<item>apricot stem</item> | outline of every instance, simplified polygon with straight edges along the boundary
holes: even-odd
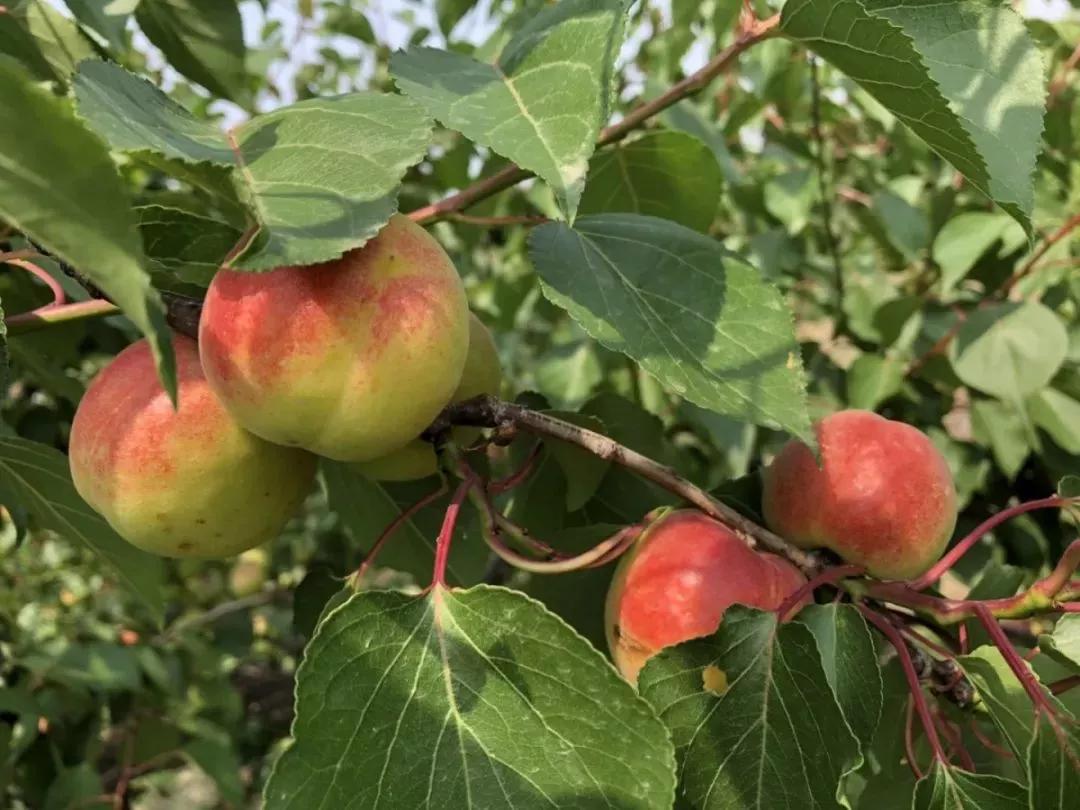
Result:
[[[421,510],[435,501],[447,492],[448,487],[444,478],[436,490],[424,496],[401,512],[384,528],[359,566],[349,579],[350,584],[355,590],[362,577],[371,566],[379,553],[388,541],[400,528],[406,522]]]
[[[858,605],[859,610],[865,618],[877,627],[886,637],[895,649],[909,687],[911,698],[935,758],[943,763],[948,763],[936,731],[922,688],[906,643],[900,633],[888,621],[866,606]]]
[[[984,521],[951,548],[930,569],[920,576],[907,582],[908,587],[918,592],[932,585],[957,563],[982,537],[999,525],[1018,515],[1039,509],[1060,507],[1070,503],[1071,499],[1055,496],[1023,503],[1004,509]]]
[[[446,510],[441,528],[436,540],[436,546],[431,587],[445,587],[446,583],[445,577],[453,535],[455,530],[461,507],[468,494],[469,489],[475,484],[474,480],[468,479],[459,484]]]
[[[841,565],[824,570],[800,587],[785,599],[777,609],[776,613],[779,621],[784,622],[788,617],[788,613],[806,597],[820,586],[837,583],[843,579],[863,574],[864,570],[861,566],[853,565]]]

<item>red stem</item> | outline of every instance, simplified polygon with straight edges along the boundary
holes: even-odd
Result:
[[[1003,510],[987,519],[957,543],[933,566],[921,576],[906,583],[911,589],[918,591],[924,590],[934,584],[964,556],[976,542],[995,527],[1018,515],[1043,508],[1055,508],[1068,504],[1070,499],[1055,496],[1016,505]]]
[[[1066,221],[1061,227],[1046,238],[1035,252],[1001,287],[999,292],[1002,297],[1007,296],[1018,282],[1031,273],[1039,261],[1052,247],[1063,239],[1074,229],[1080,226],[1080,214],[1075,214]]]
[[[1054,695],[1058,695],[1078,686],[1080,686],[1080,675],[1073,675],[1060,680],[1053,683],[1048,686],[1049,691]]]
[[[984,603],[974,602],[973,607],[976,617],[987,631],[994,645],[998,648],[1010,669],[1020,682],[1037,710],[1043,710],[1052,715],[1052,708],[1046,698],[1034,674],[1019,655],[989,609]]]
[[[955,659],[955,654],[951,651],[939,644],[927,638],[910,626],[898,621],[897,625],[902,632],[917,643],[922,645],[941,656],[950,659]]]
[[[53,300],[49,303],[34,309],[29,314],[39,313],[57,306],[63,305],[66,301],[66,294],[60,283],[50,274],[38,265],[19,257],[23,255],[38,255],[32,251],[16,251],[10,254],[0,254],[0,261],[20,268],[29,272],[45,284],[52,294]]]
[[[970,753],[964,745],[961,732],[942,712],[938,711],[935,718],[940,722],[938,726],[949,743],[951,751],[955,753],[962,767],[969,772],[976,772],[976,766]]]
[[[948,762],[939,739],[909,651],[903,637],[889,622],[867,607],[859,604],[858,608],[865,618],[877,627],[886,637],[896,650],[909,687],[913,703],[935,758],[942,763]]]
[[[543,444],[538,441],[534,445],[526,459],[517,470],[504,478],[489,483],[487,489],[491,494],[500,494],[517,486],[529,477],[535,468],[535,464],[539,456]]]
[[[905,719],[904,740],[906,756],[910,767],[917,780],[923,779],[924,774],[919,767],[917,761],[914,743],[914,701],[913,696],[909,694],[905,712]]]
[[[353,582],[357,584],[371,566],[377,556],[389,539],[410,519],[417,513],[446,493],[447,487],[444,479],[438,489],[426,495],[403,511],[387,525],[370,549],[353,575]]]
[[[980,743],[991,752],[1003,757],[1014,758],[1013,751],[999,745],[985,735],[979,727],[977,718],[971,716],[970,721],[970,727],[973,734]]]
[[[845,578],[861,575],[865,571],[862,567],[848,564],[826,569],[805,583],[787,597],[776,610],[777,618],[782,622],[789,618],[788,614],[807,596],[820,586],[836,583]]]
[[[451,544],[461,506],[475,482],[474,477],[469,477],[458,486],[448,507],[437,539],[431,587],[445,587],[446,583],[445,577]]]

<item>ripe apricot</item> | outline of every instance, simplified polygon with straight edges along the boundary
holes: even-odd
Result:
[[[304,451],[271,444],[242,429],[219,402],[204,378],[194,340],[174,335],[179,401],[176,411],[158,380],[149,346],[144,339],[124,349],[92,382],[78,407],[73,421],[69,451],[70,468],[75,487],[88,504],[104,517],[122,537],[144,550],[173,557],[228,557],[275,537],[313,484],[316,460]]]
[[[716,632],[727,608],[736,603],[765,610],[775,610],[808,580],[789,562],[775,555],[757,552],[725,525],[696,510],[666,511],[649,524],[631,549],[620,562],[608,593],[605,620],[609,649],[620,673],[633,684],[646,660],[663,648]]]
[[[763,506],[766,521],[772,530],[802,548],[822,547],[831,549],[847,561],[864,567],[870,575],[890,579],[907,579],[923,573],[940,557],[956,523],[957,498],[952,476],[945,459],[925,434],[913,427],[866,411],[848,410],[828,416],[816,425],[822,463],[820,468],[808,446],[794,439],[785,445],[764,473]]]
[[[208,289],[200,323],[199,344],[207,381],[242,426],[271,442],[304,448],[339,461],[368,461],[401,448],[421,433],[450,399],[461,377],[468,347],[468,311],[463,285],[450,259],[434,238],[403,215],[395,215],[373,240],[338,259],[311,266],[284,267],[263,273],[219,270]]]

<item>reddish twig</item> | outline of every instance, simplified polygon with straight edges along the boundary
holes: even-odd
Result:
[[[443,496],[448,488],[444,479],[436,490],[426,495],[399,513],[383,530],[350,579],[352,586],[357,587],[362,577],[370,568],[376,557],[388,541],[407,521],[424,508]]]
[[[826,569],[805,583],[787,597],[775,611],[779,620],[784,622],[795,606],[821,586],[837,583],[843,579],[860,575],[864,573],[864,569],[860,566],[854,565],[841,565]]]
[[[973,759],[963,742],[961,730],[946,717],[939,709],[934,715],[938,723],[938,727],[949,744],[950,751],[956,755],[960,762],[961,767],[970,772],[976,772],[976,767]]]
[[[1058,98],[1068,85],[1068,78],[1069,74],[1080,62],[1080,45],[1078,45],[1062,65],[1058,75],[1051,84],[1048,91],[1047,106],[1048,108],[1054,104]]]
[[[516,225],[525,225],[529,226],[543,224],[550,221],[546,216],[474,216],[452,211],[445,218],[458,223],[487,227],[500,227]]]
[[[955,659],[956,655],[951,651],[943,646],[924,636],[914,628],[907,624],[902,622],[897,619],[894,622],[901,632],[917,643],[945,658],[950,659]]]
[[[1055,508],[1070,504],[1070,499],[1054,496],[1019,504],[1000,511],[986,520],[953,546],[925,573],[906,584],[915,591],[924,590],[935,583],[963,557],[975,543],[997,526],[1021,514],[1043,508]]]
[[[1047,688],[1054,696],[1062,694],[1080,685],[1080,675],[1073,675],[1049,684]]]
[[[31,249],[20,249],[7,252],[0,251],[0,264],[5,263],[14,263],[14,261],[22,259],[30,259],[42,256],[37,250]]]
[[[523,463],[511,474],[501,479],[489,483],[486,489],[492,494],[500,494],[514,488],[524,482],[533,472],[542,448],[542,443],[537,440]]]
[[[909,651],[903,638],[891,623],[864,605],[857,606],[864,617],[878,628],[886,637],[895,649],[908,684],[911,697],[935,759],[943,763],[947,761],[939,739]]]
[[[998,290],[998,295],[1005,298],[1021,280],[1033,271],[1042,257],[1056,244],[1066,237],[1069,233],[1080,225],[1080,214],[1076,214],[1071,217],[1059,228],[1043,240],[1040,246],[1032,255],[1016,272],[1012,274]]]
[[[20,254],[32,256],[39,255],[34,251],[15,251],[8,254],[0,254],[0,263],[6,263],[24,270],[30,273],[47,286],[51,293],[53,300],[49,303],[32,310],[30,314],[43,312],[62,305],[66,302],[66,294],[61,284],[50,274],[39,265],[21,258]]]
[[[917,780],[921,780],[925,776],[919,767],[916,755],[914,741],[914,700],[913,695],[909,694],[905,711],[905,720],[904,737],[905,751],[909,766]]]
[[[997,648],[1035,706],[1037,711],[1044,711],[1053,716],[1053,710],[1032,671],[1021,658],[985,604],[975,602],[974,607],[975,616],[990,636],[993,643]]]
[[[432,582],[430,588],[441,588],[446,586],[446,571],[453,537],[461,507],[469,492],[475,483],[475,477],[470,477],[460,483],[447,508],[441,528],[437,537]]]
[[[976,717],[972,716],[969,724],[973,734],[980,743],[988,750],[997,755],[1009,758],[1014,758],[1013,752],[1007,748],[999,745],[985,735],[979,727],[978,720]]]

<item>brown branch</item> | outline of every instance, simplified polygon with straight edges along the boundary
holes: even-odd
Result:
[[[425,434],[430,438],[438,438],[454,425],[465,425],[488,428],[517,428],[541,436],[558,439],[586,450],[597,457],[624,467],[679,497],[733,529],[755,545],[786,558],[810,577],[816,576],[823,566],[819,555],[796,548],[780,537],[737,512],[673,470],[603,435],[551,416],[485,395],[448,406]]]
[[[998,297],[1007,297],[1018,282],[1031,273],[1045,254],[1055,245],[1063,239],[1076,228],[1080,226],[1080,214],[1076,214],[1071,217],[1057,230],[1044,239],[1040,246],[1024,264],[1002,284],[997,293]]]
[[[1047,107],[1052,107],[1068,85],[1068,78],[1069,74],[1080,62],[1080,44],[1078,44],[1072,53],[1064,62],[1058,75],[1051,84],[1048,92]]]
[[[597,138],[597,146],[601,147],[620,141],[633,131],[641,127],[652,117],[681,100],[698,92],[725,70],[744,52],[756,44],[779,33],[780,14],[764,20],[758,20],[744,13],[739,34],[733,43],[725,48],[702,68],[674,85],[658,97],[637,107],[621,120],[603,129]],[[411,212],[407,215],[416,223],[428,223],[446,217],[509,188],[534,175],[510,163],[495,174],[481,180],[452,196]]]

